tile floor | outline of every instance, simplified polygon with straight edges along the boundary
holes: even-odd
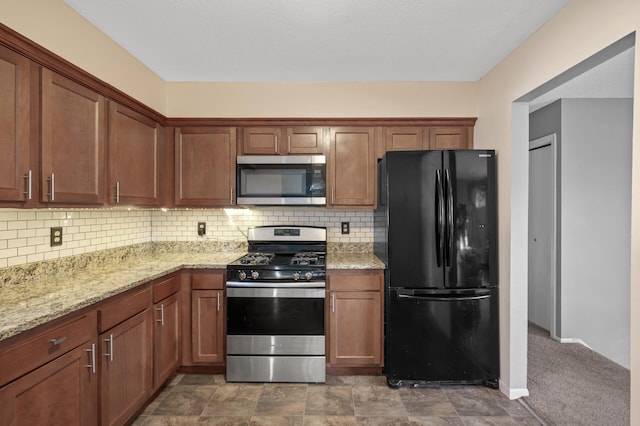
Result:
[[[223,375],[207,375],[179,374],[170,383],[135,421],[132,425],[181,425],[202,424],[225,425],[331,425],[335,426],[348,425],[540,425],[538,421],[517,401],[511,401],[498,391],[483,387],[467,386],[392,389],[387,386],[384,376],[332,376],[327,378],[327,383],[322,385],[306,384],[248,384],[226,383]]]

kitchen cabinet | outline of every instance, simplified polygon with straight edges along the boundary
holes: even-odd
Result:
[[[193,273],[191,279],[191,359],[194,364],[203,363],[224,363],[225,312],[224,273],[219,271],[202,271]]]
[[[384,145],[385,151],[393,151],[400,150],[404,151],[411,150],[419,150],[428,149],[429,140],[428,139],[429,132],[421,127],[415,127],[408,126],[404,127],[387,127],[384,131]]]
[[[116,425],[124,424],[132,418],[152,394],[153,386],[153,316],[150,307],[151,300],[149,287],[145,285],[144,288],[124,295],[98,309],[100,333],[99,337],[100,371],[100,401],[101,425]]]
[[[94,312],[71,319],[53,327],[47,326],[33,337],[19,342],[0,352],[0,364],[2,368],[0,375],[0,425],[14,425],[18,424],[31,425],[49,424],[64,425],[89,425],[98,423],[98,385],[96,343],[96,319]]]
[[[327,185],[328,191],[327,207],[366,207],[371,208],[375,207],[376,169],[375,140],[375,129],[371,127],[339,127],[330,129],[330,153],[328,179]]]
[[[181,358],[180,345],[180,295],[181,283],[179,274],[173,274],[168,277],[160,280],[153,285],[153,293],[155,320],[154,337],[154,389],[157,389],[169,379],[179,366]]]
[[[382,302],[383,284],[383,270],[328,270],[327,274],[328,278],[328,310],[327,314],[328,322],[328,364],[333,367],[381,367],[383,360],[383,306]]]
[[[266,155],[315,154],[322,155],[325,151],[324,128],[315,126],[296,126],[292,127],[245,127],[243,130],[243,135],[240,152],[244,155]]]
[[[40,197],[41,201],[50,204],[74,204],[93,205],[104,204],[104,144],[106,129],[105,99],[95,92],[43,67],[41,79],[41,158]]]
[[[460,126],[442,126],[440,127],[432,127],[428,128],[429,136],[429,140],[428,149],[435,150],[466,149],[473,149],[473,129],[471,128]]]
[[[193,206],[204,207],[227,206],[235,204],[236,158],[236,127],[184,127],[175,129],[175,206]]]
[[[109,102],[108,165],[108,204],[117,204],[151,206],[159,206],[159,155],[161,131],[158,123],[128,108],[113,102]]]
[[[34,196],[34,175],[36,171],[30,161],[31,120],[30,107],[30,89],[31,61],[15,52],[4,47],[0,46],[0,99],[0,153],[0,201],[23,202],[31,200]]]

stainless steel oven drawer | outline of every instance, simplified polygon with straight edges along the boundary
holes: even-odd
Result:
[[[256,355],[325,355],[325,336],[284,336],[244,335],[227,335],[227,354],[234,355],[245,355],[249,354]]]
[[[239,356],[227,355],[226,382],[293,382],[326,383],[326,356]]]

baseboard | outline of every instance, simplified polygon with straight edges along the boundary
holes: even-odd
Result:
[[[501,379],[499,382],[499,390],[503,393],[511,400],[520,399],[518,398],[529,396],[529,391],[525,388],[509,388],[507,384],[506,385]]]
[[[557,341],[561,343],[575,343],[580,344],[591,350],[593,349],[582,340],[578,338],[560,338],[553,336],[552,338]]]

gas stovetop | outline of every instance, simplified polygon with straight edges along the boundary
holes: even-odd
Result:
[[[326,228],[289,226],[268,226],[264,227],[250,228],[248,233],[249,253],[245,256],[227,265],[227,279],[231,281],[280,281],[284,280],[297,281],[319,281],[325,279],[326,235]]]

